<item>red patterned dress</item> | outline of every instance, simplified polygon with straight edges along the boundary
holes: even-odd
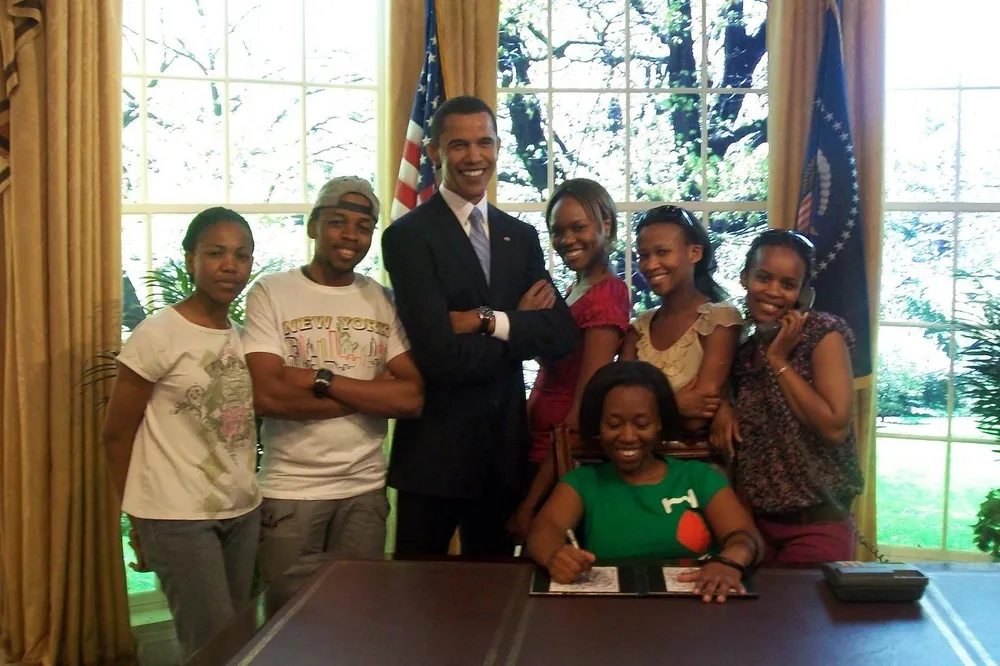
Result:
[[[552,426],[562,423],[571,409],[582,363],[583,344],[582,340],[571,354],[559,359],[543,361],[528,400],[527,406],[532,439],[530,459],[534,463],[539,463],[545,459],[550,447],[550,433]],[[625,282],[616,276],[609,276],[587,288],[585,293],[570,306],[570,310],[581,332],[588,328],[607,326],[616,328],[624,335],[627,330],[630,312],[630,296]]]

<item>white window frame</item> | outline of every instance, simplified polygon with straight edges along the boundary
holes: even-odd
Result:
[[[122,216],[142,217],[144,222],[146,272],[153,269],[153,215],[165,214],[194,215],[210,206],[224,205],[243,215],[301,215],[307,219],[313,206],[307,199],[308,158],[305,136],[301,142],[302,190],[304,199],[300,202],[272,203],[230,203],[230,147],[229,121],[231,110],[229,104],[223,104],[223,168],[224,200],[175,204],[161,203],[148,203],[148,133],[147,92],[149,80],[214,81],[221,85],[222,99],[229,100],[229,85],[248,83],[300,87],[305,101],[307,89],[319,88],[374,91],[376,98],[375,141],[376,179],[386,172],[384,164],[386,157],[381,143],[387,135],[388,120],[386,113],[387,48],[377,48],[376,79],[375,84],[334,84],[308,80],[306,73],[306,48],[302,48],[301,78],[296,80],[255,79],[229,76],[228,31],[228,2],[222,0],[224,32],[222,38],[220,71],[209,76],[186,76],[163,73],[149,74],[147,70],[147,1],[139,0],[141,5],[138,30],[139,58],[137,71],[122,72],[122,83],[134,81],[139,83],[139,118],[141,139],[139,161],[143,169],[139,185],[139,202],[122,202]],[[170,620],[166,599],[157,580],[157,590],[134,593],[128,596],[132,627]],[[377,44],[385,46],[387,38],[387,0],[365,0],[377,2]],[[295,260],[309,261],[313,244],[303,232],[302,255]],[[301,38],[305,44],[305,26],[308,19],[305,0],[300,0]],[[153,295],[152,288],[143,289],[143,285],[134,285],[142,302]],[[306,131],[306,103],[300,107],[302,132]],[[391,192],[392,184],[376,182],[376,187],[383,192]],[[377,253],[379,246],[376,235],[370,252]],[[383,214],[379,227],[389,218]]]
[[[887,94],[898,92],[952,92],[957,94],[955,157],[955,184],[953,201],[924,201],[920,202],[884,201],[884,212],[952,213],[952,292],[950,320],[945,323],[910,320],[879,319],[879,328],[916,329],[947,332],[949,336],[946,412],[949,426],[945,435],[924,435],[893,432],[891,426],[883,430],[873,428],[871,445],[877,448],[877,439],[937,442],[945,444],[945,458],[942,506],[941,548],[928,548],[905,546],[879,546],[883,553],[893,559],[959,561],[989,561],[985,553],[948,549],[947,544],[951,482],[952,443],[996,446],[996,442],[987,437],[965,437],[952,435],[952,427],[955,404],[955,370],[957,347],[955,337],[959,327],[956,323],[958,299],[959,239],[961,216],[968,213],[1000,213],[1000,202],[960,202],[962,163],[962,99],[964,91],[1000,90],[1000,86],[969,86],[960,84],[954,86],[911,87],[886,87]],[[970,542],[973,535],[970,527]]]
[[[769,98],[769,88],[668,87],[656,88],[632,87],[631,82],[631,4],[626,0],[618,0],[625,7],[624,22],[624,76],[625,86],[596,88],[560,87],[553,85],[552,11],[553,0],[548,0],[546,38],[548,47],[547,60],[547,85],[543,87],[498,87],[497,98],[509,94],[529,94],[544,95],[548,122],[546,126],[547,142],[547,182],[549,193],[554,187],[554,162],[553,95],[562,93],[619,94],[624,97],[623,117],[625,121],[624,141],[625,167],[625,200],[615,200],[616,210],[624,215],[622,241],[625,248],[625,280],[631,295],[633,289],[632,278],[633,270],[632,251],[634,242],[632,230],[634,215],[661,205],[677,205],[701,215],[703,224],[708,228],[709,214],[717,212],[767,212],[768,202],[766,198],[759,201],[746,202],[704,199],[708,189],[708,97],[713,94],[759,94]],[[701,172],[700,185],[703,198],[698,201],[666,200],[632,201],[631,162],[631,94],[651,94],[698,95],[700,100],[701,123]],[[701,45],[700,82],[709,81],[709,28],[707,0],[692,0],[692,4],[701,3]],[[514,203],[498,200],[498,207],[509,213],[544,213],[547,202]],[[555,252],[548,239],[541,239],[550,273],[555,269]]]

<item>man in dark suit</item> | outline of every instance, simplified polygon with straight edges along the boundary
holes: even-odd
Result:
[[[529,439],[521,361],[539,356],[556,357],[570,353],[576,343],[577,329],[568,309],[551,284],[535,229],[488,204],[485,195],[495,167],[499,146],[494,113],[481,99],[457,96],[440,105],[432,124],[428,155],[442,171],[442,187],[430,200],[395,221],[382,235],[383,260],[392,280],[398,312],[426,386],[422,417],[396,423],[387,484],[398,489],[396,551],[398,555],[445,554],[455,527],[460,527],[463,555],[511,555],[514,546],[504,527],[526,490]]]

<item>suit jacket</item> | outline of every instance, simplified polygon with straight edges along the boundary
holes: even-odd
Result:
[[[394,431],[388,483],[397,489],[436,497],[473,498],[489,493],[508,495],[517,502],[526,488],[530,437],[527,423],[522,361],[539,356],[556,357],[570,353],[577,342],[578,328],[562,298],[549,310],[516,311],[520,298],[537,279],[551,279],[546,270],[536,229],[489,205],[488,212],[491,255],[489,286],[468,236],[440,193],[394,222],[382,235],[382,257],[393,283],[397,309],[410,341],[413,355],[425,381],[425,403],[420,418],[398,421]],[[448,312],[472,310],[483,305],[507,313],[511,324],[508,342],[483,334],[454,334]]]

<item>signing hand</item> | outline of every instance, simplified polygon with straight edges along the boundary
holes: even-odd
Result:
[[[552,580],[558,583],[567,584],[574,582],[580,575],[589,571],[596,557],[592,552],[577,548],[566,543],[557,551],[548,564],[547,569]]]
[[[556,293],[554,288],[551,283],[544,279],[540,279],[530,287],[528,291],[522,296],[518,304],[517,310],[521,311],[547,309],[553,307],[556,301]]]
[[[792,309],[780,319],[780,330],[768,349],[766,355],[769,361],[787,362],[790,355],[800,340],[804,324],[808,316]]]
[[[719,603],[723,603],[729,594],[733,591],[740,595],[746,594],[746,589],[741,581],[742,575],[740,571],[724,564],[717,562],[708,562],[699,568],[682,574],[677,577],[677,581],[688,582],[695,581],[694,594],[701,594],[703,602],[710,602],[714,599]]]
[[[742,443],[742,439],[737,418],[731,404],[722,400],[711,424],[709,442],[713,447],[727,452],[727,457],[732,460],[737,442]]]

